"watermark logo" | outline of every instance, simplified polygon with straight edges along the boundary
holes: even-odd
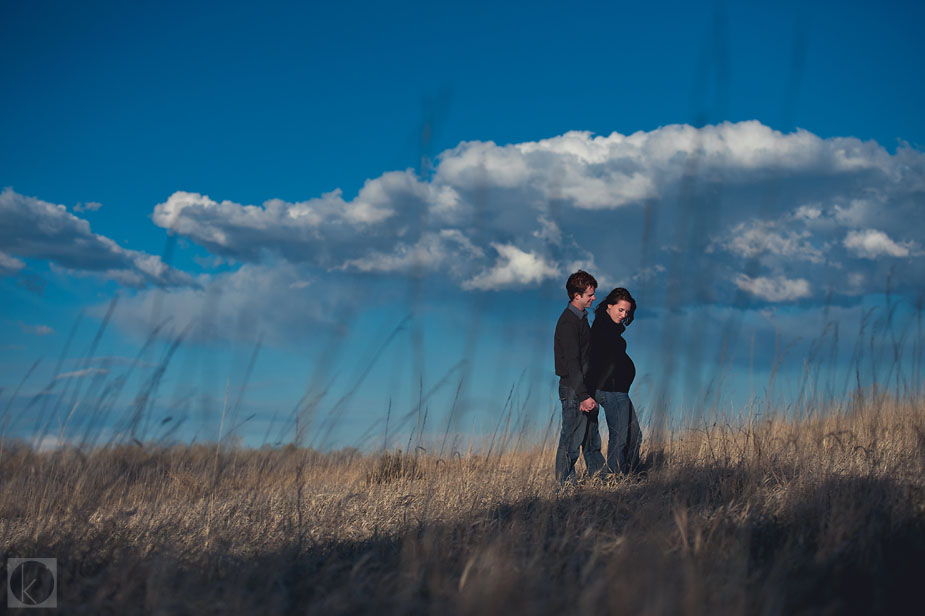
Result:
[[[8,558],[7,563],[7,607],[12,608],[57,608],[57,563],[55,558]]]

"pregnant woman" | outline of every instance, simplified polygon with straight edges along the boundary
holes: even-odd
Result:
[[[633,405],[628,395],[630,387],[635,377],[635,366],[626,352],[626,342],[622,335],[626,328],[633,320],[637,303],[625,288],[620,287],[612,290],[595,310],[595,319],[591,329],[590,352],[590,375],[589,384],[596,389],[595,399],[604,409],[609,432],[606,461],[610,472],[627,474],[638,464],[641,441],[641,432]]]

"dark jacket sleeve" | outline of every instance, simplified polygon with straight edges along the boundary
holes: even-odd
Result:
[[[559,374],[565,377],[566,381],[575,391],[579,400],[582,401],[589,397],[581,364],[581,354],[579,342],[578,320],[573,318],[563,317],[558,321],[555,335],[558,349],[561,355],[558,359],[566,374]]]

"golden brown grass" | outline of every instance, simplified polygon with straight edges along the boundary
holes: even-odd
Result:
[[[922,401],[870,398],[820,418],[800,421],[760,416],[738,424],[710,423],[676,432],[644,445],[644,473],[612,484],[591,481],[559,490],[552,479],[553,447],[447,456],[342,452],[323,454],[298,448],[220,451],[205,445],[160,448],[130,446],[89,451],[64,450],[40,453],[7,442],[0,450],[0,557],[56,557],[59,570],[58,605],[66,613],[254,613],[269,614],[398,613],[473,614],[496,613],[770,614],[904,611],[925,578],[925,414]]]

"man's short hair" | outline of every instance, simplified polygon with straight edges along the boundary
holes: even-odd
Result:
[[[570,275],[566,283],[566,288],[570,301],[574,299],[575,295],[580,295],[584,293],[589,286],[596,289],[598,284],[595,278],[590,274],[582,270],[578,271]]]

